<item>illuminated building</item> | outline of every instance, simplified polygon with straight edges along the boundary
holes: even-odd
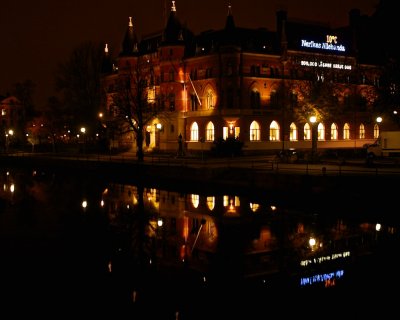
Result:
[[[10,140],[13,135],[13,139],[20,139],[23,131],[21,127],[21,121],[23,121],[24,117],[23,107],[21,103],[15,96],[10,96],[0,101],[0,133],[0,150],[3,145],[6,149],[8,144],[12,142]]]
[[[113,61],[106,46],[106,61],[103,82],[107,95],[108,118],[112,118],[117,112],[111,105],[111,99],[117,79],[128,75],[141,59],[147,63],[147,100],[159,105],[169,116],[154,117],[144,130],[143,145],[147,151],[156,150],[174,152],[178,149],[178,136],[182,133],[185,150],[193,153],[214,150],[217,141],[236,138],[242,145],[242,150],[247,153],[273,152],[290,149],[311,150],[312,146],[310,115],[318,116],[315,123],[319,150],[334,149],[356,149],[374,141],[374,130],[379,130],[373,120],[373,110],[383,70],[377,64],[371,64],[357,46],[357,27],[364,21],[357,10],[350,11],[350,26],[336,29],[317,23],[299,22],[288,19],[286,11],[277,11],[277,31],[270,31],[264,28],[254,29],[237,27],[230,5],[223,29],[206,31],[196,35],[186,28],[179,20],[176,1],[172,1],[171,9],[164,31],[138,39],[133,18],[129,17],[129,24],[119,56]],[[325,94],[321,94],[311,102],[312,91],[315,86],[325,86]],[[162,123],[162,130],[157,130],[158,123]]]

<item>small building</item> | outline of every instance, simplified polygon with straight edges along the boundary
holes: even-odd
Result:
[[[24,113],[24,109],[20,101],[14,96],[9,96],[0,100],[0,108],[1,112],[0,119],[0,145],[2,149],[7,149],[7,147],[15,141],[21,139],[24,132],[23,126],[25,117]]]

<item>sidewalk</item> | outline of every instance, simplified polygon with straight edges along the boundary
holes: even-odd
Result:
[[[229,170],[233,172],[241,170],[247,169],[255,174],[262,172],[267,173],[284,174],[333,176],[338,175],[387,175],[400,176],[400,164],[384,159],[380,160],[376,160],[373,164],[367,165],[365,160],[360,158],[356,159],[325,159],[318,163],[309,163],[305,161],[301,161],[290,163],[278,161],[274,155],[261,155],[226,157],[215,157],[183,156],[178,157],[171,154],[145,154],[143,165],[166,167],[189,167],[194,169]],[[3,159],[7,158],[11,159],[20,158],[42,159],[53,160],[67,160],[85,162],[99,162],[139,164],[135,152],[125,152],[118,154],[87,154],[79,153],[75,154],[65,153],[26,153],[2,154],[0,157]]]

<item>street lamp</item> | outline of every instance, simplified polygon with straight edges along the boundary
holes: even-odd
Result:
[[[80,130],[81,134],[82,132],[83,142],[83,153],[85,153],[86,145],[86,139],[85,137],[86,129],[85,127],[81,127]]]
[[[317,121],[317,117],[315,116],[310,116],[309,121],[311,122],[312,126],[312,133],[311,131],[312,139],[312,148],[311,157],[312,161],[315,161],[317,150],[317,127],[316,123]]]
[[[383,120],[382,117],[378,116],[376,119],[377,126],[375,127],[374,134],[374,138],[377,139],[379,138],[380,132],[380,124],[382,121]]]
[[[157,131],[156,135],[157,133],[156,148],[157,146],[160,150],[160,133],[162,129],[162,125],[161,123],[157,123],[156,126]]]
[[[10,138],[13,136],[14,132],[11,128],[8,132],[7,134],[7,131],[5,135],[6,137],[6,153],[8,153],[9,146],[10,142]]]

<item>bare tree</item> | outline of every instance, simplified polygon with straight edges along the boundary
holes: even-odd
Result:
[[[35,91],[36,85],[33,81],[29,80],[25,80],[24,82],[19,82],[15,84],[13,90],[12,94],[20,101],[23,107],[26,120],[28,120],[32,118],[35,114],[35,108],[33,100],[33,96]]]
[[[65,114],[70,118],[71,126],[73,125],[77,127],[83,125],[94,128],[97,124],[97,116],[102,94],[100,81],[103,58],[103,44],[96,44],[92,42],[85,42],[76,47],[66,61],[59,64],[56,74],[56,89],[62,93]]]
[[[143,144],[146,127],[157,117],[168,117],[168,112],[164,111],[162,102],[157,91],[157,87],[155,84],[154,73],[151,64],[143,57],[138,57],[133,64],[129,64],[127,68],[120,74],[115,86],[115,91],[112,96],[112,103],[111,108],[115,116],[114,123],[114,127],[119,129],[120,134],[125,134],[129,132],[134,132],[138,161],[144,161],[144,155]]]

